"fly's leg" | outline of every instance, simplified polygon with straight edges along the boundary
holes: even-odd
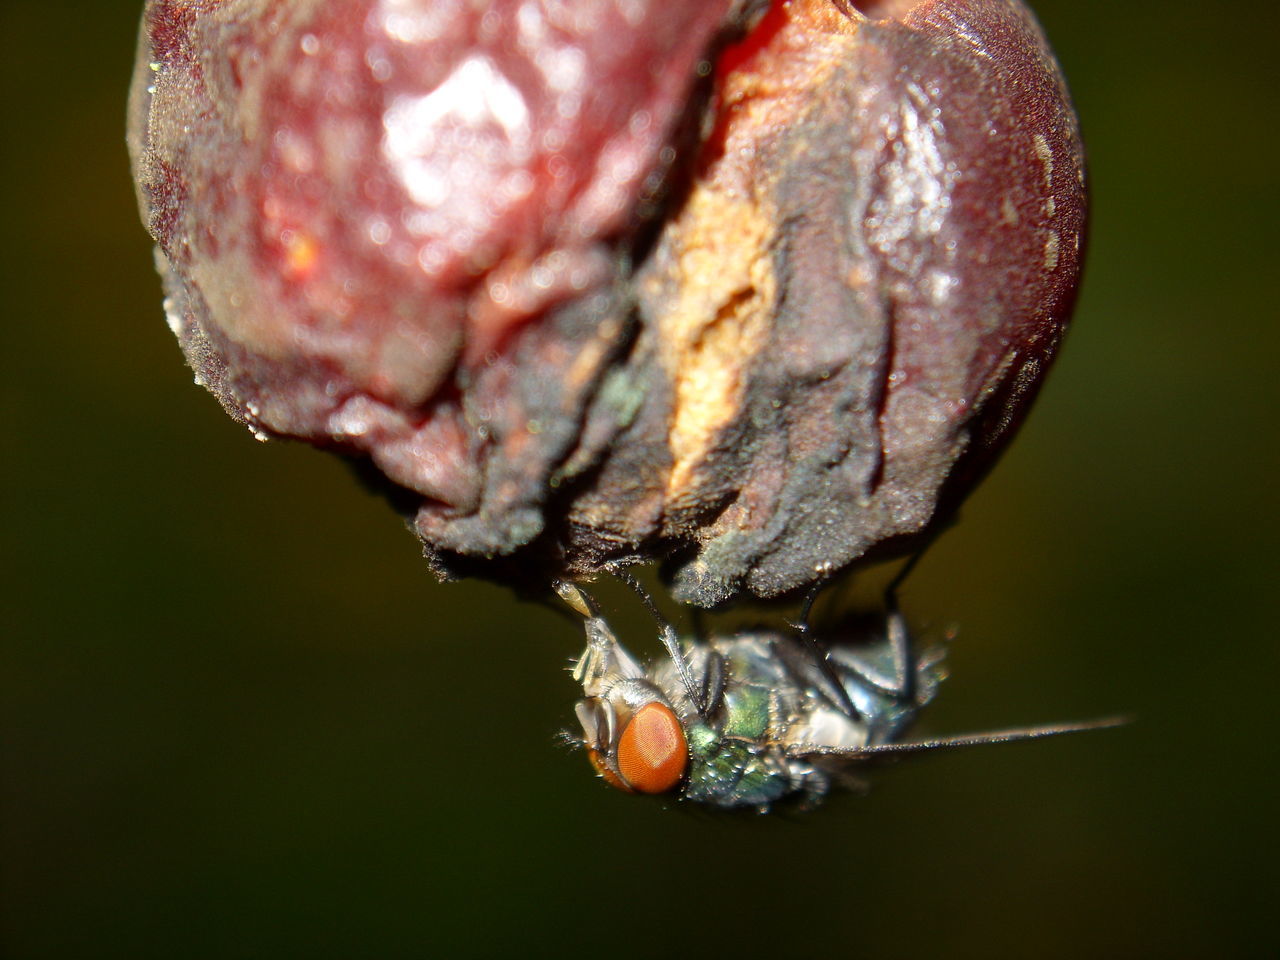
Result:
[[[914,653],[912,638],[900,609],[898,598],[899,589],[943,530],[954,522],[954,517],[943,525],[935,525],[921,546],[912,554],[886,587],[884,595],[884,605],[886,613],[886,638],[889,645],[893,667],[894,682],[884,690],[909,703],[915,703],[918,695],[918,675],[922,669],[927,669],[928,665],[917,659]]]
[[[638,595],[658,625],[662,644],[674,665],[685,692],[701,719],[706,720],[710,707],[709,701],[710,691],[695,681],[689,662],[676,631],[662,614],[649,594],[631,573],[620,567],[611,567],[610,571]]]
[[[902,584],[914,569],[927,548],[927,544],[910,557],[889,583],[883,594],[884,616],[884,643],[888,658],[888,664],[876,664],[857,658],[856,666],[851,664],[858,678],[879,691],[907,704],[915,703],[918,667],[911,634],[899,603],[898,592]]]
[[[829,651],[817,641],[810,622],[811,612],[818,595],[830,582],[829,575],[825,575],[810,588],[802,604],[799,620],[793,624],[802,647],[807,651],[823,677],[831,688],[830,693],[836,706],[851,719],[858,720],[863,719],[853,703],[838,671],[830,658]]]
[[[801,639],[812,652],[826,679],[836,678],[842,697],[838,704],[853,719],[863,719],[852,706],[846,683],[857,682],[904,705],[914,705],[917,697],[917,676],[920,666],[916,659],[912,637],[898,600],[898,591],[927,549],[928,543],[910,557],[889,583],[883,595],[884,615],[882,637],[865,656],[851,651],[842,656],[840,664],[846,672],[843,680],[829,659],[829,655],[817,643],[808,624],[809,613],[817,592],[825,583],[819,583],[806,598],[799,627]]]
[[[916,695],[917,664],[914,653],[912,639],[899,605],[897,590],[913,569],[923,553],[923,549],[912,556],[889,584],[884,595],[886,639],[889,647],[895,681],[891,692],[908,702],[914,702]]]
[[[916,696],[917,676],[917,663],[915,658],[913,641],[904,616],[899,608],[896,593],[886,593],[885,632],[893,669],[892,682],[884,689],[905,702],[914,702]]]

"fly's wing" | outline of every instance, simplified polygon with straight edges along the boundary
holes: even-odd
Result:
[[[1085,722],[1057,724],[967,734],[926,740],[879,744],[856,747],[836,747],[819,744],[795,743],[787,746],[787,755],[798,758],[825,757],[859,760],[981,745],[1039,739],[1046,737],[1116,727],[1131,722],[1129,717],[1108,717]]]

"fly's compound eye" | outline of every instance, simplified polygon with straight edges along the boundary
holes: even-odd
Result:
[[[680,721],[671,708],[662,703],[653,701],[640,708],[625,727],[618,741],[616,756],[617,771],[630,789],[636,792],[650,794],[664,793],[676,787],[684,776],[688,762],[688,750],[686,738]]]
[[[601,752],[593,748],[588,748],[588,758],[592,766],[599,776],[609,785],[625,792],[634,792],[608,765],[606,758]]]

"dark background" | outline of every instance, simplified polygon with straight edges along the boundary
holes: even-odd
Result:
[[[924,629],[958,624],[950,682],[927,719],[932,733],[1133,712],[1138,722],[1120,731],[926,758],[883,771],[867,797],[843,797],[812,816],[715,818],[610,792],[553,736],[572,723],[573,684],[563,670],[581,638],[575,624],[487,584],[435,584],[400,521],[333,460],[298,446],[256,443],[193,384],[164,322],[148,242],[137,222],[123,142],[124,103],[140,1],[0,3],[3,84],[4,548],[0,953],[7,957],[384,957],[549,949],[579,956],[767,955],[1138,957],[1275,955],[1277,890],[1275,713],[1277,561],[1276,84],[1272,3],[1045,0],[1035,3],[1072,82],[1091,154],[1095,216],[1087,284],[1067,349],[1022,437],[906,587],[906,608]],[[654,631],[633,599],[608,594],[622,634],[641,645]]]

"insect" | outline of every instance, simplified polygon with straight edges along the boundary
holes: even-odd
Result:
[[[945,677],[942,647],[934,646],[915,656],[904,619],[895,604],[835,645],[819,646],[803,627],[796,630],[757,629],[701,642],[682,641],[645,597],[658,620],[668,656],[653,664],[642,664],[623,647],[587,593],[576,585],[562,582],[555,589],[584,619],[587,643],[572,672],[585,694],[574,708],[583,732],[580,742],[600,777],[615,788],[632,793],[669,795],[718,808],[753,808],[764,813],[781,800],[798,800],[802,807],[814,807],[834,786],[860,786],[855,770],[874,758],[981,744],[1022,740],[1117,725],[1122,718],[1022,728],[916,741],[898,741]]]

